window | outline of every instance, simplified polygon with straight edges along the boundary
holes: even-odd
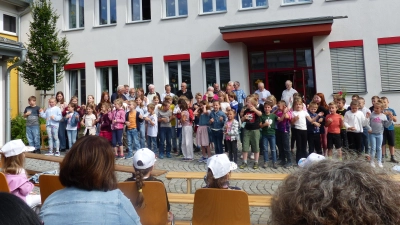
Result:
[[[118,85],[118,68],[116,67],[102,67],[104,68],[99,68],[100,74],[100,80],[101,92],[106,91],[110,93],[110,97],[111,95],[111,94],[116,92],[116,89]]]
[[[199,0],[201,1],[200,5],[201,9],[201,13],[208,13],[219,12],[223,12],[227,10],[226,1],[227,0]]]
[[[132,0],[130,1],[131,7],[131,21],[144,21],[151,20],[151,5],[150,0]]]
[[[380,67],[381,79],[382,91],[400,91],[400,72],[399,68],[400,62],[400,44],[380,44],[378,48],[379,48],[379,55]]]
[[[97,4],[97,11],[98,25],[102,25],[115,24],[117,23],[116,1],[117,0],[98,0]]]
[[[228,82],[230,81],[230,73],[229,62],[229,58],[217,58],[215,59],[205,59],[204,61],[205,67],[206,88],[210,87],[208,86],[213,86],[214,82],[220,84],[220,88],[221,90],[225,90]]]
[[[70,93],[70,97],[75,96],[79,97],[78,98],[78,105],[82,105],[81,104],[86,102],[86,86],[85,69],[82,69],[78,70],[70,70],[69,73],[69,81]]]
[[[67,0],[67,14],[68,16],[66,17],[68,26],[68,29],[84,28],[84,0]]]
[[[171,91],[172,93],[176,93],[180,88],[181,83],[184,82],[187,84],[187,89],[191,91],[191,82],[190,65],[190,61],[177,61],[173,62],[168,62],[167,65],[168,78],[168,82],[171,86]]]
[[[331,64],[332,70],[332,74],[333,92],[336,93],[340,91],[346,91],[349,93],[366,93],[366,84],[364,64],[363,50],[363,46],[355,46],[357,47],[352,47],[330,48]]]
[[[242,9],[259,8],[263,8],[267,7],[267,0],[240,0],[241,2],[241,7]]]
[[[301,4],[308,3],[312,3],[312,0],[282,0],[282,5],[288,5]]]
[[[0,26],[0,31],[2,31],[6,33],[11,33],[15,35],[16,33],[16,16],[9,15],[7,14],[3,14],[0,10],[0,19],[2,20]]]
[[[151,64],[135,64],[137,65],[132,65],[133,73],[133,87],[136,88],[144,88],[142,89],[146,91],[144,92],[148,92],[148,87],[149,85],[154,83],[153,80],[153,65]]]
[[[166,18],[173,17],[181,17],[186,16],[188,15],[188,11],[187,0],[163,0],[165,4],[165,13],[164,17]]]

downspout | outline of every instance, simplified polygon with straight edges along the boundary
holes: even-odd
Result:
[[[6,114],[5,112],[6,120],[6,142],[9,142],[11,139],[11,118],[10,114],[11,110],[10,97],[10,84],[11,76],[10,74],[11,70],[21,65],[22,65],[23,62],[25,62],[27,50],[24,48],[22,43],[20,43],[20,47],[22,48],[20,58],[21,59],[14,64],[7,68],[6,90]]]

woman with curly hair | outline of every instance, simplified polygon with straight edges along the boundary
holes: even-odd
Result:
[[[339,162],[328,160],[323,160],[305,167],[288,176],[287,178],[278,189],[272,200],[270,225],[331,225],[335,224],[346,225],[379,225],[400,224],[400,211],[398,210],[400,206],[400,185],[390,179],[388,175],[381,171],[375,170],[367,163],[359,161]]]

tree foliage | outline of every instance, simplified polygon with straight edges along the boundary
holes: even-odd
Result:
[[[43,90],[46,96],[46,91],[52,90],[54,87],[54,66],[52,60],[52,56],[45,53],[55,51],[60,52],[59,59],[56,69],[56,80],[58,84],[63,78],[63,70],[64,66],[69,60],[71,55],[68,51],[68,46],[69,44],[66,37],[58,37],[59,30],[55,27],[59,16],[52,7],[50,0],[35,0],[31,6],[32,21],[30,23],[29,34],[28,32],[29,43],[25,43],[27,46],[27,50],[26,61],[17,69],[22,73],[21,75],[25,83],[35,87],[38,90]]]

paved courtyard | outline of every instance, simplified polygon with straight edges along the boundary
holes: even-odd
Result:
[[[195,157],[196,160],[189,162],[184,162],[178,157],[158,159],[156,163],[156,168],[169,171],[202,171],[206,172],[206,164],[204,163],[197,162],[197,159],[200,158],[200,154],[196,152]],[[281,182],[279,181],[270,181],[248,180],[244,181],[232,180],[229,185],[239,187],[249,194],[256,195],[272,195],[278,189]],[[270,214],[270,209],[267,207],[250,207],[251,224],[267,224]],[[170,180],[166,179],[165,174],[158,177],[160,179],[164,182],[167,192],[176,193],[186,193],[186,179],[174,179]],[[171,204],[171,211],[175,214],[176,220],[191,220],[193,205],[191,204]],[[45,171],[59,169],[58,164],[41,160],[27,159],[26,168],[29,169],[41,171]],[[260,167],[260,169],[254,170],[251,168],[253,161],[249,159],[249,167],[242,170],[238,169],[233,172],[236,173],[244,172],[249,173],[291,173],[299,168],[298,167],[294,167],[287,169],[280,167],[277,169],[270,168],[264,169]],[[194,191],[206,185],[201,179],[192,181],[192,190]],[[117,172],[117,177],[118,181],[123,181],[132,175],[130,174],[121,172]],[[391,168],[396,164],[385,161],[383,169],[392,174]],[[132,166],[132,159],[121,159],[116,161],[119,164]],[[263,162],[263,157],[260,157],[261,166]],[[397,152],[397,159],[400,159],[400,154]],[[239,164],[242,162],[239,159]],[[38,192],[37,188],[35,191]]]

